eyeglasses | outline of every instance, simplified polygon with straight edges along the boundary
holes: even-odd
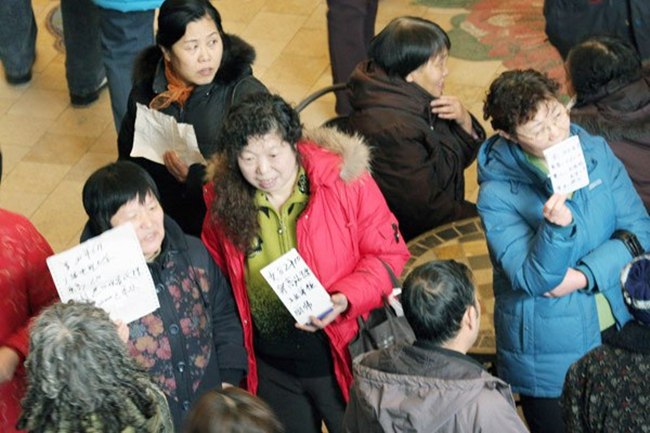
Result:
[[[541,108],[535,117],[521,126],[517,127],[516,132],[517,136],[527,139],[537,141],[549,141],[553,132],[561,132],[566,129],[569,118],[569,112],[567,108],[558,101],[550,101],[545,104],[546,109],[546,114],[541,120],[539,117],[543,112]]]

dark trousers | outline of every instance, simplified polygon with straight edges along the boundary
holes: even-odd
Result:
[[[271,366],[258,358],[257,365],[259,382],[258,387],[258,396],[268,404],[285,427],[286,433],[321,433],[323,420],[329,433],[342,433],[343,417],[345,410],[345,404],[338,385],[333,375],[322,377],[296,377]]]
[[[565,430],[559,398],[542,398],[520,395],[521,406],[527,423],[531,433],[564,433]]]
[[[374,35],[374,29],[377,12],[378,0],[327,0],[328,9],[327,16],[329,51],[334,83],[346,82],[356,65],[367,58],[367,51],[370,41]],[[351,109],[347,94],[344,90],[336,93],[336,112],[340,115],[348,115]]]

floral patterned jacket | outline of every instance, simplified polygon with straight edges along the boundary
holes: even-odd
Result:
[[[566,377],[561,401],[566,430],[574,433],[591,432],[643,432],[650,431],[650,400],[648,380],[650,376],[650,326],[632,320],[601,346],[597,347],[571,366]]]
[[[161,253],[154,262],[148,264],[157,291],[160,307],[156,311],[130,323],[128,347],[132,356],[147,369],[154,381],[166,395],[176,430],[180,431],[183,420],[192,404],[203,392],[221,386],[222,382],[238,385],[247,368],[247,357],[243,342],[242,328],[234,303],[230,286],[199,239],[185,234],[171,218],[165,217],[165,237]]]

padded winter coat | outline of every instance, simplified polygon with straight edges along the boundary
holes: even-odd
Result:
[[[400,274],[409,255],[406,245],[400,235],[396,219],[389,210],[379,189],[367,171],[369,158],[368,149],[360,138],[348,136],[331,129],[319,129],[297,144],[301,162],[309,179],[310,191],[309,203],[297,220],[297,250],[329,293],[340,292],[347,297],[350,308],[324,329],[329,341],[336,379],[344,397],[347,401],[352,378],[351,361],[347,345],[356,335],[358,328],[356,318],[381,305],[382,296],[390,293],[392,289],[391,279],[382,262],[390,266],[396,275]],[[230,279],[242,322],[249,363],[248,388],[252,393],[257,391],[257,375],[253,337],[253,326],[245,279],[245,256],[225,235],[219,225],[207,214],[202,235],[202,239],[223,271]],[[211,209],[214,193],[209,184],[205,187],[207,208]]]
[[[542,215],[542,208],[552,194],[551,180],[547,175],[529,163],[524,153],[517,144],[496,135],[483,144],[479,153],[479,187],[478,210],[483,223],[494,270],[495,313],[494,318],[497,343],[497,362],[499,377],[512,385],[513,391],[529,396],[554,398],[559,397],[568,367],[601,341],[594,291],[602,293],[609,303],[618,327],[622,326],[631,318],[622,300],[619,277],[621,270],[633,257],[621,240],[610,239],[616,229],[626,229],[636,234],[645,249],[650,248],[650,219],[623,166],[602,138],[590,135],[579,126],[571,125],[570,133],[579,137],[585,157],[590,184],[575,192],[566,202],[573,215],[573,222],[564,228],[548,222]],[[560,284],[569,267],[583,271],[588,278],[590,287],[559,298],[550,298],[542,296]]]

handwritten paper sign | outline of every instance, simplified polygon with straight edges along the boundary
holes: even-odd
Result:
[[[64,303],[70,300],[91,302],[107,311],[112,319],[118,319],[128,323],[154,311],[160,307],[152,278],[147,266],[138,240],[131,224],[124,224],[108,231],[77,246],[48,258],[47,263],[60,297]]]
[[[333,305],[329,295],[295,248],[294,248],[260,270],[263,276],[295,319],[297,323],[306,324],[310,322],[310,316],[322,317],[332,310]]]
[[[152,109],[138,103],[137,106],[133,146],[130,156],[135,157],[143,157],[160,164],[164,164],[163,154],[168,151],[175,151],[179,157],[188,165],[199,163],[204,164],[205,160],[200,152],[193,125],[184,123],[178,123],[174,117]]]
[[[545,150],[544,154],[548,167],[554,192],[567,194],[575,191],[589,184],[589,178],[585,160],[579,140],[578,136],[572,136],[567,139]]]

